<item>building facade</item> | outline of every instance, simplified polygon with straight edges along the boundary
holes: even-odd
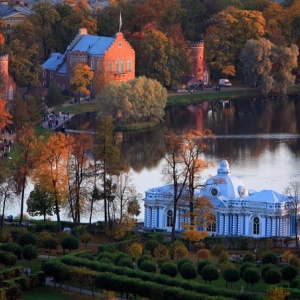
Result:
[[[7,55],[0,55],[0,89],[1,97],[6,100],[12,100],[15,98],[16,94],[16,85],[15,83],[9,74],[8,69],[9,71],[9,56]]]
[[[192,76],[196,79],[200,81],[205,85],[208,85],[210,82],[210,74],[209,69],[206,64],[204,58],[204,45],[203,41],[199,42],[190,42],[188,43],[188,47],[190,51],[190,57],[192,60]]]
[[[67,48],[64,54],[56,53],[52,53],[51,57],[42,65],[43,71],[41,80],[43,87],[50,87],[52,82],[56,82],[62,91],[68,89],[71,84],[72,79],[74,75],[74,67],[78,64],[87,64],[94,73],[94,77],[89,87],[91,95],[95,95],[108,83],[112,81],[121,81],[125,82],[135,78],[135,52],[129,43],[124,39],[123,35],[120,31],[113,37],[103,37],[88,34],[87,29],[82,28],[72,42]]]
[[[253,190],[249,190],[240,179],[232,175],[227,161],[223,160],[221,163],[216,175],[210,178],[202,188],[196,192],[196,196],[202,197],[203,196],[210,200],[214,206],[214,221],[206,226],[205,231],[212,235],[221,236],[242,236],[258,238],[267,237],[289,237],[295,235],[295,225],[292,214],[288,208],[291,203],[290,198],[286,195],[280,194],[272,190],[264,190],[257,192]],[[171,233],[174,213],[173,208],[173,186],[170,185],[161,187],[149,189],[145,194],[144,230],[154,230],[158,229]],[[182,200],[177,211],[175,229],[179,232],[183,231],[182,223],[188,223],[187,214],[189,208],[185,201]],[[198,230],[203,230],[203,228],[198,228]]]

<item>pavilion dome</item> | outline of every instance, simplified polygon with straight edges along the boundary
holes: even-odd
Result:
[[[235,176],[231,175],[231,171],[229,167],[229,164],[227,160],[222,160],[218,169],[217,175],[213,176],[207,181],[205,189],[203,191],[207,197],[212,198],[221,198],[219,197],[230,199],[240,199],[249,196],[249,192],[244,184],[240,179]]]

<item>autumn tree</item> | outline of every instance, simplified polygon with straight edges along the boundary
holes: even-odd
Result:
[[[54,205],[54,201],[53,194],[50,193],[44,190],[38,185],[39,184],[35,185],[34,190],[30,192],[30,194],[27,200],[27,212],[32,216],[42,216],[44,221],[45,223],[46,221],[46,216],[48,215],[52,216],[53,209]]]
[[[117,123],[124,124],[138,123],[151,121],[160,122],[164,115],[164,110],[167,99],[167,91],[158,81],[144,77],[139,77],[124,83],[110,83],[104,90],[102,94],[97,97],[97,99],[100,103],[100,109],[99,116],[106,115],[110,115],[115,119]]]
[[[88,134],[80,134],[74,141],[72,148],[71,158],[69,159],[68,170],[69,174],[68,187],[69,191],[68,204],[70,211],[69,215],[71,216],[75,226],[80,222],[82,213],[86,212],[87,206],[87,201],[89,196],[90,182],[89,180],[92,174],[92,168],[89,162],[90,159],[89,154],[92,149],[93,142],[91,136]]]
[[[25,42],[28,38],[27,36],[25,40],[20,40],[16,39],[11,42],[8,49],[9,59],[9,72],[12,77],[18,86],[27,86],[27,87],[40,85],[40,75],[42,70],[40,65],[38,47],[37,45],[33,43],[28,47]]]
[[[173,215],[172,223],[171,240],[174,241],[175,239],[175,228],[177,220],[177,216],[179,205],[179,201],[183,196],[186,188],[186,184],[188,180],[188,172],[187,167],[182,163],[184,162],[183,157],[184,142],[180,135],[178,135],[175,133],[170,131],[166,133],[165,140],[165,148],[160,150],[162,156],[164,161],[163,173],[165,181],[170,184],[171,184],[172,188],[170,189],[169,193],[172,198],[172,203]]]
[[[242,10],[232,7],[228,7],[228,8],[211,17],[204,39],[205,47],[205,59],[212,71],[214,76],[217,78],[222,76],[235,76],[238,68],[239,56],[242,49],[247,40],[252,39],[256,39],[264,36],[265,34],[264,28],[265,22],[261,12]]]
[[[52,194],[54,198],[54,210],[57,217],[57,223],[59,231],[61,231],[60,214],[60,207],[64,207],[68,196],[68,166],[69,160],[72,150],[72,146],[74,139],[72,136],[64,134],[60,132],[58,134],[50,136],[47,140],[39,143],[39,149],[34,176],[34,181],[39,183],[42,189]]]
[[[106,224],[109,219],[109,202],[110,190],[108,185],[110,176],[114,174],[118,174],[120,167],[120,149],[116,145],[114,137],[114,126],[112,120],[113,119],[109,117],[100,119],[98,123],[96,129],[94,153],[96,160],[97,167],[95,171],[99,174],[98,177],[102,183],[103,188],[102,195],[103,193],[104,209],[104,220]]]
[[[285,191],[289,199],[287,203],[287,211],[291,219],[295,232],[295,236],[296,246],[298,250],[299,248],[299,243],[298,238],[299,230],[300,218],[299,220],[300,206],[300,182],[291,182]]]
[[[11,117],[11,115],[9,111],[8,110],[7,106],[7,102],[3,99],[0,98],[0,129],[4,128],[6,124],[10,121]]]
[[[297,57],[299,52],[297,46],[293,45],[290,47],[283,47],[277,46],[265,39],[262,38],[257,40],[252,39],[247,42],[240,55],[240,59],[243,63],[244,79],[249,84],[258,87],[264,94],[268,94],[270,91],[274,91],[286,94],[287,86],[294,83],[294,77],[292,74],[292,70],[297,67]]]
[[[2,217],[0,219],[0,231],[2,231],[3,224],[4,220],[5,212],[6,205],[8,201],[12,200],[15,195],[15,182],[13,178],[11,177],[10,179],[9,177],[3,182],[1,182],[0,187],[0,204],[2,205],[2,209],[1,213]]]
[[[17,133],[17,138],[16,140],[17,144],[17,148],[18,154],[16,158],[17,160],[17,168],[15,171],[13,176],[16,182],[17,186],[17,194],[20,195],[20,200],[21,204],[20,213],[19,224],[23,223],[23,215],[25,195],[25,189],[28,183],[28,180],[31,175],[33,171],[34,165],[37,158],[36,149],[37,151],[37,140],[33,128],[25,124]]]
[[[93,72],[88,65],[79,63],[81,64],[77,64],[74,68],[74,76],[71,81],[72,89],[73,90],[79,93],[79,95],[82,94],[86,95],[86,94],[90,95],[90,91],[88,90],[88,86],[90,83],[93,77]]]

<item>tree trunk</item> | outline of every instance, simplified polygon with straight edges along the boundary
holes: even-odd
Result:
[[[24,203],[25,192],[26,180],[26,176],[24,176],[22,183],[21,201],[21,208],[19,221],[19,225],[20,227],[23,221],[23,217]]]

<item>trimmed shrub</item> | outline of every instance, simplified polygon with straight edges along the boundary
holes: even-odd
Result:
[[[13,253],[0,250],[0,262],[6,266],[14,266],[16,264],[17,260],[17,256],[14,254]]]
[[[249,267],[242,273],[242,276],[243,280],[247,283],[247,287],[248,289],[248,284],[254,285],[256,283],[260,280],[260,274],[257,268],[253,268]]]
[[[264,279],[264,277],[265,273],[269,271],[270,269],[277,268],[277,266],[273,264],[269,263],[270,264],[267,264],[263,266],[262,266],[261,270],[261,274]]]
[[[211,285],[211,281],[214,281],[218,279],[219,277],[219,272],[215,265],[206,265],[202,270],[201,275],[204,281],[208,281]]]
[[[73,251],[79,247],[79,240],[75,237],[71,235],[67,235],[69,236],[64,237],[61,242],[61,245],[63,249],[64,254],[65,253],[65,249],[68,249],[70,253],[72,249]]]
[[[199,249],[196,254],[198,259],[209,259],[211,256],[211,251],[208,249]]]
[[[182,265],[187,263],[193,266],[194,266],[194,263],[191,259],[187,258],[183,258],[179,260],[177,264],[178,271],[180,272],[180,269]]]
[[[117,266],[126,267],[133,269],[134,267],[132,259],[127,257],[122,257],[124,258],[119,259],[116,263]]]
[[[253,263],[255,262],[255,258],[253,254],[249,253],[245,254],[242,261],[244,262],[242,263],[244,263],[248,262]]]
[[[233,282],[237,282],[240,278],[240,272],[237,268],[233,267],[230,267],[225,270],[224,269],[223,276],[224,280],[225,278],[226,284],[226,288],[228,282],[231,283],[231,288]]]
[[[187,262],[180,265],[180,269],[178,268],[179,271],[181,275],[184,279],[189,279],[187,280],[193,279],[197,277],[197,273],[195,265],[192,263]]]
[[[37,258],[38,254],[37,248],[33,245],[30,244],[25,246],[24,245],[22,255],[24,259],[29,260],[30,262],[30,266],[31,264],[31,260]]]
[[[144,243],[144,247],[145,251],[147,251],[153,256],[154,256],[154,252],[157,247],[159,246],[159,242],[156,240],[149,240]]]
[[[152,261],[152,257],[148,255],[144,255],[140,256],[137,262],[137,266],[139,267],[140,266],[142,262],[147,260],[148,261]]]
[[[18,258],[19,259],[21,259],[22,251],[22,247],[19,245],[15,243],[5,243],[0,246],[0,249],[7,252],[11,252],[15,254]]]
[[[163,264],[162,265],[160,271],[160,272],[162,275],[166,275],[172,277],[176,277],[177,273],[177,268],[175,264],[173,263],[168,262]]]
[[[23,248],[26,245],[32,244],[30,245],[36,245],[37,241],[36,236],[33,234],[29,232],[27,232],[22,234],[21,234],[18,239],[18,244],[22,246]]]
[[[273,264],[277,265],[278,259],[275,253],[273,252],[269,252],[265,254],[262,258],[262,263],[263,265],[271,263],[272,264]]]
[[[271,268],[271,269],[267,271],[264,275],[264,281],[268,284],[276,284],[281,282],[282,280],[282,276],[280,270],[277,268]]]
[[[212,263],[211,261],[207,259],[202,259],[204,260],[199,261],[197,267],[197,271],[200,276],[202,271],[202,270],[205,266],[213,264]]]
[[[140,270],[151,273],[155,273],[157,269],[156,264],[154,262],[147,260],[146,260],[142,262],[139,267]]]
[[[295,266],[289,265],[285,266],[281,269],[282,278],[285,280],[289,281],[289,282],[296,278],[296,277],[298,274],[298,270]]]
[[[243,263],[240,268],[240,273],[242,277],[243,272],[247,269],[250,268],[254,268],[256,267],[254,263],[246,262],[248,263]]]

